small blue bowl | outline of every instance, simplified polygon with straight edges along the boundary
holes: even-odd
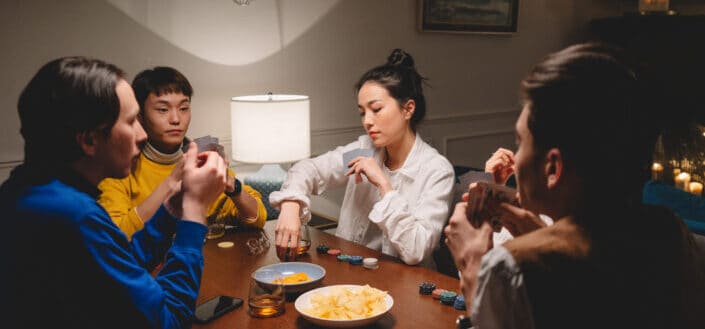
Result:
[[[272,284],[273,278],[269,277],[267,270],[272,270],[278,272],[282,277],[302,272],[306,273],[310,280],[311,281],[291,284],[284,284],[285,290],[288,293],[297,293],[307,291],[320,285],[326,273],[324,268],[315,264],[303,262],[282,262],[261,267],[252,273],[252,277],[260,284],[265,286],[269,286]]]

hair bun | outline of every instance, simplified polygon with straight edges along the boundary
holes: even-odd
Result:
[[[414,61],[413,57],[409,54],[398,48],[394,49],[387,59],[387,65],[398,66],[403,66],[411,68],[415,67],[414,66]]]

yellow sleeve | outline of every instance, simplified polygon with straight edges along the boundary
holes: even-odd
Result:
[[[209,207],[208,212],[209,216],[217,211],[218,213],[217,218],[225,218],[226,223],[234,223],[236,220],[244,226],[256,228],[262,228],[266,222],[267,216],[267,211],[262,200],[261,194],[250,186],[243,184],[242,187],[242,192],[245,192],[251,195],[257,201],[257,218],[255,222],[247,223],[238,217],[239,212],[234,202],[226,194],[221,194],[215,202]],[[218,211],[217,206],[222,202],[223,204],[222,208]]]
[[[98,187],[102,192],[98,201],[101,206],[106,210],[115,224],[126,234],[128,239],[136,232],[140,230],[144,227],[144,222],[137,214],[131,200],[131,194],[129,184],[129,178],[117,179],[108,178],[101,181]]]

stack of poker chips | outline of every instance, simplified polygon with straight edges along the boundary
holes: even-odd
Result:
[[[349,262],[350,256],[345,254],[341,254],[337,256],[337,260],[341,262]]]
[[[425,295],[431,295],[434,289],[435,290],[436,289],[436,285],[432,283],[428,282],[424,282],[420,284],[419,289],[419,293]]]
[[[363,261],[363,267],[364,267],[371,270],[376,269],[379,267],[377,258],[364,258]]]
[[[432,296],[435,300],[436,299],[440,300],[440,297],[441,293],[447,291],[447,290],[440,288],[438,288],[434,290],[433,289]]]
[[[326,254],[330,248],[325,244],[319,244],[316,249],[317,253],[322,254]]]
[[[363,257],[361,256],[351,255],[348,260],[351,265],[362,265],[363,261]]]
[[[442,304],[449,305],[453,305],[456,299],[457,295],[455,292],[451,291],[445,291],[440,294],[440,301]]]
[[[341,254],[341,250],[337,249],[329,249],[327,252],[327,254],[335,256],[337,256]]]
[[[453,307],[458,310],[465,310],[466,308],[465,300],[463,295],[458,295],[455,300],[453,304]]]

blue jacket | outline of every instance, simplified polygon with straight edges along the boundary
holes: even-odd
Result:
[[[202,248],[206,229],[204,225],[174,218],[162,207],[146,225],[130,242],[97,202],[99,190],[73,171],[65,170],[50,176],[20,165],[0,189],[0,212],[2,219],[0,243],[1,284],[0,301],[3,326],[10,328],[186,328],[191,324],[203,266]],[[151,273],[163,261],[163,265],[156,275]]]

